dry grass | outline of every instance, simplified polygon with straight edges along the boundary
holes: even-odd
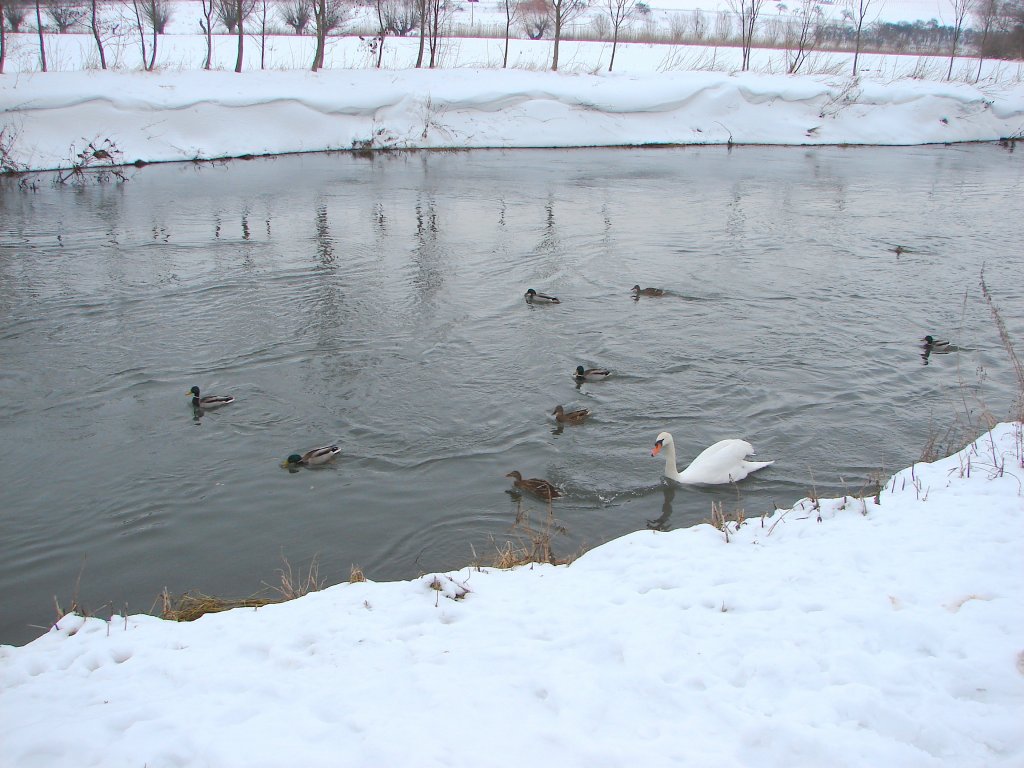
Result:
[[[175,598],[171,596],[166,587],[158,599],[161,605],[160,618],[176,621],[193,621],[208,613],[215,613],[242,607],[256,608],[275,603],[283,602],[282,599],[255,596],[247,598],[231,599],[209,596],[197,591],[186,593]]]
[[[283,556],[284,567],[277,570],[280,582],[278,586],[267,585],[271,589],[281,594],[281,601],[293,600],[308,593],[321,590],[325,582],[319,578],[319,569],[318,556],[314,556],[306,574],[295,574],[289,561]]]
[[[318,591],[324,587],[324,580],[320,579],[318,557],[314,557],[306,572],[295,572],[287,558],[282,557],[284,565],[278,569],[279,585],[265,585],[263,592],[244,598],[226,598],[210,596],[198,591],[188,592],[177,597],[172,597],[166,587],[157,599],[160,606],[160,618],[177,621],[193,621],[208,613],[215,613],[238,608],[257,608],[296,599],[310,592]],[[365,579],[359,570],[360,581]]]
[[[1003,346],[1011,363],[1016,376],[1018,389],[1011,413],[1011,418],[1015,421],[1024,421],[1024,366],[1017,355],[1011,338],[1001,314],[992,297],[984,277],[984,266],[980,274],[980,283],[982,294],[989,308],[998,331]]]
[[[711,509],[711,516],[710,520],[702,521],[711,525],[723,533],[726,543],[730,542],[732,534],[736,532],[746,521],[745,511],[741,508],[737,508],[728,513],[724,511],[724,507],[722,501],[712,502]]]
[[[554,537],[567,534],[567,530],[554,516],[552,505],[548,503],[547,514],[542,524],[534,525],[530,519],[528,510],[524,509],[521,500],[517,502],[517,512],[515,521],[510,531],[513,537],[499,544],[492,536],[495,551],[488,565],[495,568],[506,569],[534,563],[546,563],[556,565],[571,564],[582,552],[582,548],[572,555],[562,556],[556,553],[553,544]],[[478,567],[483,565],[474,554]]]

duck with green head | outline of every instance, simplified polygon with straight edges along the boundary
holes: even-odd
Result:
[[[581,364],[576,369],[573,377],[577,382],[588,381],[600,381],[609,377],[611,373],[608,369],[598,368],[585,369]]]
[[[228,404],[234,402],[235,398],[231,396],[211,395],[201,396],[199,387],[193,385],[187,394],[192,396],[191,404],[195,408],[200,408],[206,410],[217,408]]]
[[[313,449],[302,454],[292,454],[287,457],[281,466],[287,468],[296,468],[302,466],[314,466],[326,463],[337,457],[340,452],[340,448],[336,445],[330,445]]]

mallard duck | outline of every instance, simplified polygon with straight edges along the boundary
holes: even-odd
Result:
[[[939,354],[956,350],[957,348],[948,341],[934,338],[932,335],[926,335],[922,340],[924,343],[924,347],[930,352],[938,353]]]
[[[761,462],[748,461],[746,457],[754,453],[750,442],[739,439],[728,439],[717,442],[704,450],[681,472],[677,471],[675,450],[672,435],[667,432],[661,432],[657,437],[650,456],[657,456],[661,450],[665,449],[665,463],[664,474],[667,478],[683,484],[722,484],[740,481],[750,473],[771,465],[773,461]]]
[[[560,300],[554,296],[538,292],[534,288],[529,288],[524,295],[527,303],[536,304],[559,304]]]
[[[323,464],[332,460],[340,453],[340,448],[336,445],[331,445],[313,449],[303,454],[290,454],[280,466],[290,468],[301,466],[311,466]]]
[[[578,381],[598,381],[603,380],[611,375],[610,370],[599,368],[586,369],[581,365],[575,369],[574,378]]]
[[[201,408],[207,410],[220,407],[230,403],[234,402],[235,398],[231,396],[210,395],[204,396],[200,396],[200,390],[197,386],[193,386],[187,394],[191,395],[192,399],[191,403],[194,408]]]
[[[566,412],[565,413],[563,405],[558,405],[552,413],[559,423],[568,424],[577,424],[583,422],[590,414],[590,409],[582,409]]]
[[[534,478],[524,479],[519,471],[513,471],[506,475],[507,478],[512,478],[514,487],[528,492],[546,500],[550,500],[560,497],[562,494],[553,484],[546,480]]]
[[[641,289],[638,283],[631,290],[631,291],[635,299],[641,296],[649,296],[654,297],[663,296],[666,292],[662,289],[650,287]]]

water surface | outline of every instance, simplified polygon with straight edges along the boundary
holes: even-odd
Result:
[[[53,600],[147,612],[162,589],[244,597],[275,581],[284,556],[299,570],[319,556],[320,576],[333,584],[358,563],[372,580],[400,579],[486,560],[506,540],[520,505],[507,491],[511,469],[557,482],[567,493],[553,508],[566,532],[554,544],[564,556],[640,528],[680,528],[707,519],[715,500],[752,518],[808,495],[855,491],[910,462],[966,408],[1006,419],[1015,390],[1013,376],[978,284],[982,268],[1014,339],[1022,332],[1024,184],[1021,157],[995,145],[887,149],[725,148],[309,155],[245,162],[147,167],[122,186],[20,188],[9,179],[0,188],[0,436],[6,451],[0,481],[0,642],[26,643],[53,619]],[[672,488],[660,481],[662,461],[648,455],[658,431],[673,431],[683,462],[722,437],[745,437],[777,464],[734,487]],[[332,467],[289,473],[278,466],[286,454],[337,441],[344,453]],[[231,406],[195,418],[185,395],[190,386],[238,398]],[[922,360],[919,339],[926,333],[954,338],[966,351]],[[557,404],[594,410],[588,424],[557,431],[549,413]],[[613,368],[610,380],[577,388],[570,375],[577,364]],[[529,286],[561,296],[557,307],[530,307],[522,299]],[[631,300],[633,283],[666,288],[672,296]],[[543,519],[545,504],[524,500],[533,520]]]

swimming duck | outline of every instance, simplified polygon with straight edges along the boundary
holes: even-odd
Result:
[[[534,478],[528,479],[524,479],[519,471],[513,471],[506,475],[507,478],[511,478],[515,487],[528,492],[549,501],[562,495],[560,491],[551,483],[547,480]]]
[[[753,454],[753,448],[749,442],[739,439],[728,439],[717,442],[704,450],[681,472],[677,471],[675,450],[672,435],[667,432],[660,432],[650,455],[655,457],[663,448],[665,452],[665,463],[664,474],[667,478],[683,484],[722,484],[740,481],[750,473],[771,465],[773,461],[761,462],[747,461],[746,456]]]
[[[224,396],[214,395],[200,396],[200,390],[197,386],[193,386],[187,394],[193,395],[191,403],[194,408],[211,409],[220,407],[230,403],[234,402],[235,398],[231,396]]]
[[[292,454],[288,456],[281,466],[288,468],[292,468],[300,466],[310,466],[323,464],[332,460],[340,453],[340,448],[336,445],[331,445],[313,449],[303,454]]]
[[[940,353],[955,351],[957,348],[948,341],[934,338],[932,335],[926,335],[922,340],[924,343],[924,347],[931,352]]]
[[[524,295],[527,303],[536,304],[558,304],[561,302],[557,297],[543,293],[537,292],[534,288],[529,288]]]
[[[650,287],[641,289],[638,283],[631,290],[634,298],[638,298],[641,296],[647,296],[656,297],[665,295],[665,291],[662,289]]]
[[[582,423],[590,414],[590,409],[582,409],[566,412],[562,405],[558,405],[552,413],[558,422],[564,424],[575,424]]]
[[[611,375],[610,370],[598,368],[586,369],[581,365],[576,368],[574,378],[578,381],[599,381],[605,379]]]

